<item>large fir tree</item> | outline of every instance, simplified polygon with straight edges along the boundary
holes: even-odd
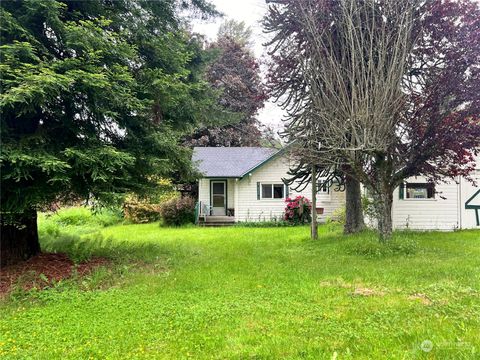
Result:
[[[191,11],[202,16],[216,15],[215,10],[203,0],[179,1],[109,1],[105,0],[73,1],[47,0],[43,1],[10,1],[1,3],[0,12],[1,35],[0,96],[1,136],[1,265],[31,256],[40,251],[36,226],[36,211],[52,202],[73,198],[94,199],[97,204],[110,204],[127,191],[146,191],[156,176],[167,176],[174,171],[189,172],[189,152],[178,146],[181,131],[200,121],[204,124],[217,102],[209,84],[202,80],[203,57],[201,48],[183,28],[179,12]]]

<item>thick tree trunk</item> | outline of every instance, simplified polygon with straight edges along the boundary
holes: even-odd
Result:
[[[317,204],[316,199],[317,190],[316,175],[316,170],[315,166],[312,166],[312,198],[311,219],[311,239],[313,240],[317,240],[318,238],[318,234],[317,213],[316,208]]]
[[[25,260],[39,253],[40,251],[40,246],[38,237],[37,220],[37,214],[35,210],[30,210],[13,218],[9,216],[0,220],[1,233],[0,244],[0,267]]]
[[[346,175],[346,184],[345,182],[346,189],[346,219],[344,227],[344,234],[356,233],[362,231],[365,227],[361,195],[361,189],[360,182],[347,174]]]
[[[393,225],[392,222],[392,214],[393,194],[393,190],[386,187],[381,189],[381,192],[374,196],[374,204],[377,216],[377,227],[379,234],[381,242],[385,242],[391,238]]]

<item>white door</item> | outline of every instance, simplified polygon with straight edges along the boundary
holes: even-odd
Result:
[[[222,216],[226,215],[226,181],[211,181],[211,191],[212,211],[212,215],[218,215]]]

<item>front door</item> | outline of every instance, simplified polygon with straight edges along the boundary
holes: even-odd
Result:
[[[223,181],[211,181],[211,193],[212,211],[212,215],[226,215],[226,181],[222,180]]]

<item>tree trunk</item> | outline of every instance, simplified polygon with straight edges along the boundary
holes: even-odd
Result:
[[[316,175],[316,170],[315,166],[312,166],[312,195],[311,222],[311,239],[313,240],[317,240],[318,238],[318,234],[317,213],[316,208],[317,204],[316,199],[317,190]]]
[[[37,220],[37,214],[34,209],[12,217],[8,216],[8,220],[2,217],[0,221],[1,234],[0,243],[0,267],[1,267],[21,261],[25,260],[39,253],[40,251],[40,246],[38,237]]]
[[[354,178],[346,174],[346,219],[344,227],[344,234],[356,233],[362,231],[365,227],[362,204],[360,182]]]
[[[379,234],[381,242],[385,242],[391,238],[392,232],[392,214],[393,194],[393,190],[386,187],[381,189],[381,192],[374,196],[374,206],[376,211],[377,217],[377,227]]]

